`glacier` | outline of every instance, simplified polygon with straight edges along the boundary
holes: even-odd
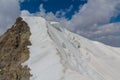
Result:
[[[64,28],[60,27],[60,24],[57,22],[49,22],[43,18],[41,17],[34,17],[22,16],[23,20],[29,25],[31,33],[32,33],[30,39],[30,40],[32,44],[31,46],[28,46],[30,52],[30,56],[29,60],[24,63],[23,64],[23,65],[27,65],[29,66],[31,70],[30,72],[32,75],[30,79],[31,80],[120,80],[120,48],[110,47],[112,46],[105,45],[99,42],[90,40],[69,31]]]

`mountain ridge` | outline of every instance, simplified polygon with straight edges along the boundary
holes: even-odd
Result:
[[[24,22],[28,28],[26,33],[27,37],[26,36],[25,43],[27,39],[29,44],[26,45],[27,53],[27,59],[26,59],[23,61],[22,66],[23,67],[27,66],[28,72],[27,70],[28,77],[27,75],[27,79],[19,79],[22,80],[119,80],[120,78],[119,69],[120,71],[120,48],[116,48],[104,45],[104,44],[94,41],[92,41],[81,36],[71,32],[59,26],[61,25],[57,22],[49,22],[44,19],[45,18],[39,17],[34,17],[26,16],[22,16],[23,20],[19,19]],[[18,31],[24,32],[24,30],[22,30],[18,29]],[[21,28],[21,26],[24,27],[22,25],[18,26]],[[23,38],[20,39],[24,40]],[[16,25],[17,24],[13,25],[16,26]],[[1,37],[0,39],[1,41]]]

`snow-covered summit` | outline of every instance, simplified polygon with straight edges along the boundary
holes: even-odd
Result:
[[[23,20],[27,22],[30,28],[31,34],[30,40],[32,44],[31,46],[28,46],[30,51],[30,56],[29,60],[24,63],[24,65],[28,65],[30,67],[32,76],[31,79],[32,80],[120,80],[120,49],[104,45],[104,44],[97,42],[89,40],[83,37],[68,31],[60,26],[60,24],[56,22],[49,23],[44,19],[40,17],[23,17]]]

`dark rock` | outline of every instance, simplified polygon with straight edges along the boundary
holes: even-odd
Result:
[[[19,17],[16,21],[14,25],[13,24],[12,28],[8,29],[6,33],[1,36],[0,37],[0,80],[29,80],[30,76],[31,76],[30,72],[30,68],[29,70],[28,66],[23,67],[21,64],[27,60],[28,60],[29,56],[29,51],[27,47],[28,45],[32,45],[31,44],[29,40],[31,33],[30,34],[30,29],[26,22],[21,19],[23,18]]]

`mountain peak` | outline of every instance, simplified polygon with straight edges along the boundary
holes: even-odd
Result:
[[[27,50],[27,59],[25,56],[24,59],[20,58],[23,60],[20,64],[20,66],[22,62],[22,67],[27,66],[25,65],[29,66],[26,69],[28,72],[25,72],[30,75],[28,77],[24,76],[26,78],[24,79],[19,79],[22,80],[32,80],[119,80],[120,78],[120,55],[119,48],[115,48],[113,47],[107,46],[101,43],[89,40],[79,35],[73,33],[61,27],[59,23],[57,22],[49,22],[44,19],[45,18],[39,17],[31,17],[25,16],[17,19],[15,25],[4,34],[4,35],[0,37],[0,41],[5,41],[2,43],[10,42],[9,39],[11,39],[10,37],[5,35],[13,31],[16,33],[12,34],[16,42],[16,35],[20,35],[21,36],[20,41],[17,41],[17,48],[12,50],[22,49],[23,47],[22,47],[24,44],[24,48]],[[3,48],[7,47],[3,45],[0,49],[0,54],[2,54]],[[3,37],[6,36],[7,40]],[[31,69],[29,73],[29,69],[29,68]],[[22,36],[23,35],[27,35],[26,36]],[[29,45],[30,43],[31,41],[31,45]],[[31,78],[30,74],[32,74]],[[7,55],[9,52],[8,50]],[[25,55],[22,53],[21,53],[21,54]],[[14,54],[13,57],[15,57]],[[22,75],[17,75],[20,76]]]

